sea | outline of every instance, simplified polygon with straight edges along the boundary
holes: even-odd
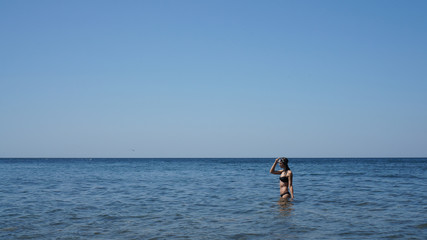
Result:
[[[75,159],[0,159],[0,239],[228,239],[427,239],[427,158],[289,158],[289,166],[294,174],[293,183],[295,196],[294,200],[281,200],[279,194],[279,176],[268,173],[275,158],[209,158]]]

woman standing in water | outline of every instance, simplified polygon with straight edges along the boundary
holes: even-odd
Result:
[[[282,158],[277,158],[274,163],[270,170],[270,173],[280,175],[279,179],[280,187],[280,195],[282,199],[286,199],[290,197],[291,197],[292,200],[294,198],[293,183],[293,174],[289,167],[288,166],[288,159],[284,157],[280,157]],[[283,169],[276,171],[275,168],[278,162],[279,166]]]

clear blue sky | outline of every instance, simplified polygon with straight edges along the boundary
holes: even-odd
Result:
[[[427,1],[360,0],[354,1],[236,1],[161,0],[143,1],[11,1],[1,0],[0,9],[0,157],[331,157],[426,157],[427,150]]]

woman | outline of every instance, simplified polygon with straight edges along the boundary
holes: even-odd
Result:
[[[291,197],[292,200],[294,197],[293,185],[292,184],[293,180],[293,176],[292,172],[288,166],[288,159],[284,157],[282,157],[276,159],[270,171],[271,174],[275,174],[280,175],[279,179],[280,187],[280,194],[282,199],[286,199],[290,197]],[[277,164],[279,162],[279,166],[284,169],[276,171],[275,168]]]

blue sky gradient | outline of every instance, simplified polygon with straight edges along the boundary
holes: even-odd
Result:
[[[0,1],[0,157],[331,157],[427,157],[427,14],[427,1],[368,0],[350,1],[147,1]]]

